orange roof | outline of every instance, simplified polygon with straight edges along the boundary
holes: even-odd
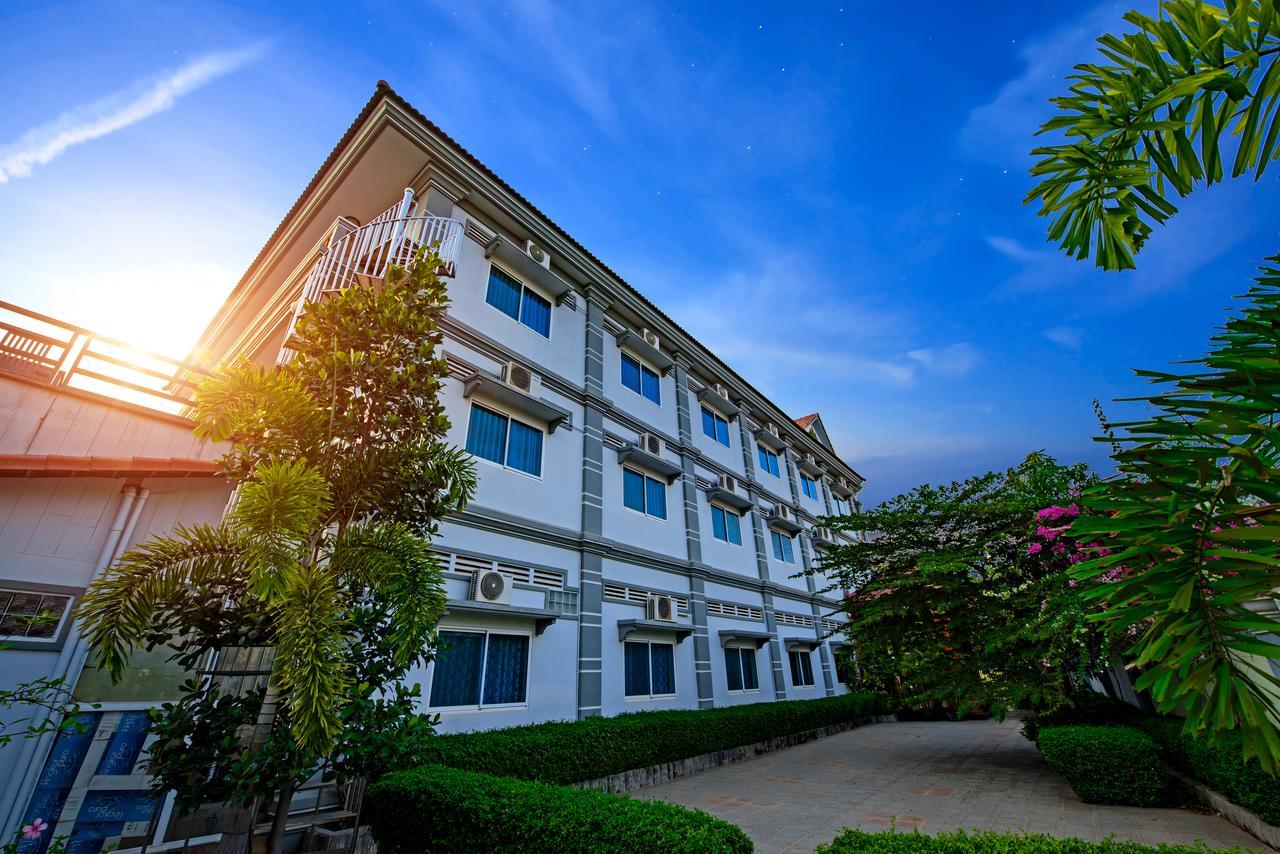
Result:
[[[100,477],[109,478],[130,476],[139,477],[216,477],[222,474],[219,464],[213,461],[180,458],[0,454],[0,477]]]
[[[800,418],[794,419],[795,423],[803,430],[809,430],[814,421],[820,416],[817,412],[804,416]]]

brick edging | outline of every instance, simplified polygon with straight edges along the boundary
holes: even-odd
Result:
[[[894,721],[897,717],[880,715],[867,717],[750,744],[707,753],[657,765],[620,772],[575,784],[575,787],[614,793],[621,793],[700,772],[708,769],[751,759],[759,755],[799,745],[816,739],[841,733],[870,723]]]
[[[1190,786],[1201,803],[1216,811],[1230,822],[1273,848],[1280,849],[1280,828],[1264,821],[1254,813],[1230,800],[1226,797],[1202,783],[1173,768],[1168,768],[1171,775]]]

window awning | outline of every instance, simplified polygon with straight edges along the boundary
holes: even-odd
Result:
[[[802,455],[796,455],[796,463],[798,468],[815,479],[820,479],[825,473],[821,466],[818,465],[816,461],[813,461]]]
[[[535,261],[520,247],[502,235],[496,235],[484,248],[486,258],[496,258],[510,268],[517,274],[550,294],[558,306],[572,290],[570,284],[556,274]]]
[[[515,411],[546,425],[548,432],[554,432],[562,424],[567,427],[571,426],[571,413],[567,410],[518,389],[496,377],[485,372],[478,370],[463,381],[465,399],[477,395],[498,402]]]
[[[669,372],[674,365],[674,361],[659,349],[646,342],[641,334],[630,330],[624,330],[616,335],[617,345],[628,349],[656,368],[664,375]]]
[[[768,526],[792,535],[799,533],[804,527],[793,518],[781,516],[776,506],[766,517],[766,523]]]
[[[729,418],[733,418],[739,414],[740,408],[727,399],[716,392],[712,385],[704,385],[696,394],[697,399]]]
[[[784,451],[787,446],[785,441],[779,436],[775,435],[767,427],[761,426],[755,430],[755,437],[758,442],[767,446],[778,452]]]
[[[469,600],[448,603],[441,617],[452,614],[465,615],[496,616],[527,619],[535,624],[535,635],[540,635],[559,618],[560,612],[544,609],[500,604]]]
[[[707,488],[706,492],[708,500],[745,512],[753,506],[751,500],[747,497],[723,488],[718,484],[713,484]]]
[[[635,465],[661,477],[665,478],[668,484],[672,483],[684,470],[678,465],[658,456],[649,453],[635,445],[627,445],[618,449],[617,454],[620,465],[629,462]]]
[[[626,619],[617,622],[620,643],[627,640],[633,634],[637,632],[650,632],[670,634],[674,635],[678,644],[693,633],[693,629],[691,625],[673,622],[636,619]]]
[[[723,648],[731,643],[753,644],[757,650],[774,638],[772,634],[765,632],[758,632],[739,629],[719,631],[720,644]]]
[[[814,639],[787,638],[785,641],[785,647],[788,652],[795,650],[799,650],[811,652],[821,646],[821,641]]]

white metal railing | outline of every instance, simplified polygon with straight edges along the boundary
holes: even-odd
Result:
[[[447,276],[452,274],[459,252],[463,223],[444,217],[421,215],[411,189],[406,189],[402,200],[365,224],[334,237],[308,276],[292,316],[279,361],[283,363],[290,361],[294,355],[287,345],[307,305],[323,296],[369,280],[384,278],[390,265],[406,266],[423,246],[435,248]]]

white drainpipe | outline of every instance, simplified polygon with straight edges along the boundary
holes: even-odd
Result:
[[[22,812],[30,798],[43,764],[52,746],[56,734],[51,732],[38,737],[25,739],[23,748],[2,796],[4,819],[0,827],[14,834],[23,818]],[[127,485],[123,488],[117,511],[90,578],[90,583],[99,578],[119,554],[122,544],[127,543],[150,493],[150,488]],[[88,651],[77,622],[73,622],[54,668],[47,677],[54,680],[63,679],[73,690],[83,667]],[[52,713],[42,709],[32,716],[30,726],[40,726],[47,722]]]

